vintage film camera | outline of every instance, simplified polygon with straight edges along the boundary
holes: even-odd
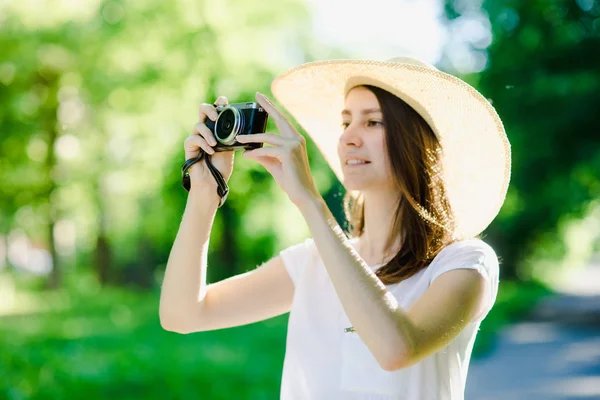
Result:
[[[268,115],[264,109],[256,102],[246,102],[244,103],[236,103],[225,106],[217,106],[218,118],[214,122],[207,118],[205,124],[213,133],[218,144],[212,148],[216,151],[231,151],[245,149],[251,150],[252,149],[262,147],[264,143],[239,143],[236,139],[237,135],[265,133]]]

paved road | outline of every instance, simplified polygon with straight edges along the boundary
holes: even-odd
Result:
[[[465,400],[589,400],[593,399],[600,400],[600,293],[599,264],[595,264],[582,271],[563,288],[562,293],[544,301],[535,309],[528,321],[505,328],[500,334],[495,348],[487,357],[471,361],[465,396]]]
[[[583,400],[600,399],[600,329],[596,326],[573,326],[552,322],[537,321],[521,323],[512,326],[501,333],[495,350],[486,358],[472,361],[469,372],[465,400],[541,400],[576,399]]]

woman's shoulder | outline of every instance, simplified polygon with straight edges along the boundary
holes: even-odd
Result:
[[[284,248],[281,252],[298,254],[303,253],[309,254],[316,250],[316,246],[312,237],[308,237]]]
[[[476,259],[490,263],[498,262],[497,256],[493,248],[483,240],[479,238],[471,238],[467,239],[458,240],[444,247],[433,260],[436,261],[444,260],[444,261],[460,259]]]
[[[446,272],[457,269],[471,269],[478,270],[485,278],[495,277],[499,277],[499,264],[498,259],[492,247],[481,239],[477,238],[471,238],[457,241],[450,244],[442,249],[434,258],[427,268],[430,283]]]

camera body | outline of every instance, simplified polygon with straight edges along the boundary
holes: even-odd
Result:
[[[225,106],[217,106],[218,118],[214,122],[207,118],[205,124],[213,133],[217,142],[216,146],[212,147],[216,151],[232,151],[240,149],[247,149],[249,150],[262,147],[264,143],[239,143],[236,139],[237,135],[244,134],[251,134],[264,133],[266,129],[268,115],[264,109],[256,102],[245,102],[243,103],[236,103]]]

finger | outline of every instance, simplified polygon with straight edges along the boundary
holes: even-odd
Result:
[[[216,120],[218,116],[218,112],[217,112],[215,107],[211,104],[204,103],[199,106],[199,121],[202,122],[206,121],[206,117],[210,118],[213,122],[214,121]]]
[[[198,134],[203,137],[206,141],[208,143],[212,146],[215,146],[217,143],[216,138],[215,138],[213,133],[204,123],[200,122],[194,126],[194,134]]]
[[[281,162],[273,158],[267,157],[254,157],[256,158],[251,158],[252,160],[257,162],[263,166],[272,176],[276,170],[276,168],[280,168],[281,166]]]
[[[242,155],[249,158],[265,157],[269,157],[274,158],[281,161],[283,157],[283,153],[280,147],[265,147],[261,148],[250,150],[245,151]]]
[[[274,120],[285,119],[283,115],[273,103],[270,99],[269,99],[263,94],[259,92],[256,92],[256,100]]]
[[[215,105],[220,106],[224,106],[228,105],[228,101],[227,97],[223,96],[219,96],[215,102]]]
[[[285,128],[284,124],[289,124],[289,121],[287,119],[274,104],[273,102],[260,92],[256,92],[256,100],[274,120],[276,125],[280,131],[282,136],[290,137],[294,135],[289,133],[288,134],[289,129],[283,129]]]
[[[284,138],[279,135],[277,135],[270,133],[265,133],[263,134],[254,134],[240,135],[236,136],[236,140],[242,143],[257,142],[263,143],[267,143],[273,145],[282,146],[289,142],[289,139]]]
[[[184,146],[186,151],[197,151],[199,147],[209,154],[214,154],[215,152],[213,148],[207,143],[205,139],[195,134],[190,136],[185,140],[185,144]]]

